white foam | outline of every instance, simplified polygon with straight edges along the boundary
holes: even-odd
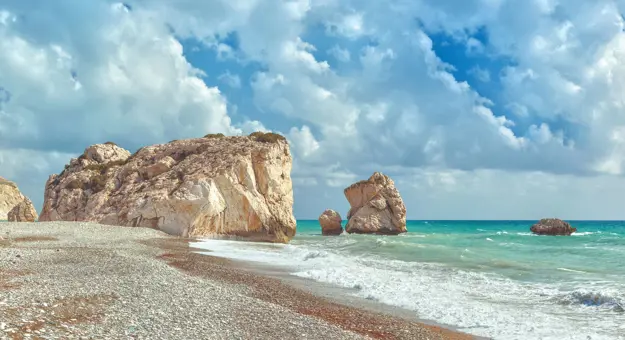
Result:
[[[584,271],[575,270],[561,267],[556,269],[558,270],[571,272],[580,273],[588,273]]]
[[[515,234],[518,234],[516,235],[523,236],[539,236],[530,232],[520,232]]]
[[[597,232],[575,232],[570,235],[573,236],[585,236],[597,234],[601,234],[603,232],[599,231],[595,231]]]
[[[308,244],[274,245],[247,243],[232,241],[208,240],[193,246],[213,251],[211,255],[251,261],[258,261],[290,269],[294,275],[347,288],[355,288],[357,296],[412,310],[421,318],[459,327],[462,331],[496,339],[594,339],[620,339],[617,334],[625,334],[622,321],[625,315],[601,310],[596,307],[571,303],[561,303],[561,301],[574,301],[574,297],[587,296],[577,292],[580,288],[573,287],[573,291],[567,291],[559,287],[543,284],[525,284],[495,275],[466,271],[438,265],[389,260],[376,256],[351,254],[339,247],[357,242],[351,237],[339,237]],[[621,293],[608,292],[598,284],[593,290],[597,296],[610,296]],[[334,245],[332,249],[326,248],[330,244]]]

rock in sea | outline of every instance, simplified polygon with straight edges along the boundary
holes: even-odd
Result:
[[[257,132],[247,136],[226,137],[221,134],[213,134],[200,138],[174,141],[142,148],[133,154],[111,142],[89,146],[79,158],[72,160],[60,175],[51,175],[46,184],[44,206],[40,217],[40,221],[88,221],[111,225],[147,227],[162,230],[170,234],[188,237],[207,236],[286,243],[295,235],[296,223],[293,213],[293,195],[291,177],[292,158],[286,139],[278,134]]]
[[[406,209],[402,199],[392,180],[387,176],[379,172],[375,172],[368,180],[364,180],[353,184],[343,191],[351,207],[347,216],[348,222],[346,226],[347,233],[381,234],[394,235],[406,232]]]
[[[16,184],[1,177],[0,178],[0,220],[8,220],[14,222],[34,222],[37,218],[37,213],[31,201],[21,193]]]
[[[343,232],[343,228],[341,223],[342,219],[339,213],[330,209],[326,209],[319,217],[319,222],[321,226],[322,230],[322,235],[339,235]]]
[[[570,226],[570,224],[562,220],[554,218],[549,218],[547,219],[542,219],[535,224],[531,226],[530,230],[535,234],[542,235],[557,235],[568,236],[577,231],[577,229]]]

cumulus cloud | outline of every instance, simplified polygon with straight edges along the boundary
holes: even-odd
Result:
[[[468,74],[473,76],[482,82],[490,82],[491,80],[491,76],[489,71],[478,66],[475,66],[468,71]]]
[[[294,127],[290,130],[289,135],[289,140],[291,145],[296,151],[299,156],[303,157],[307,157],[312,153],[319,149],[319,144],[311,132],[310,128],[308,126],[304,126],[300,129]]]
[[[2,147],[20,147],[64,151],[76,151],[76,146],[114,139],[122,145],[135,148],[149,142],[165,141],[176,138],[196,136],[208,131],[234,133],[226,108],[226,101],[218,89],[206,86],[199,77],[203,73],[186,62],[181,45],[168,31],[164,23],[152,21],[149,14],[139,10],[130,12],[123,7],[100,4],[88,9],[101,25],[96,27],[84,27],[82,22],[59,20],[52,32],[32,32],[27,25],[19,20],[0,26],[0,84],[10,95],[11,99],[3,103],[0,115],[0,142]],[[89,37],[77,43],[39,36],[45,34],[62,36],[79,31]],[[76,11],[61,4],[49,4],[48,20],[64,10]],[[17,13],[28,17],[29,12]]]
[[[240,88],[241,86],[241,80],[239,76],[235,74],[232,74],[228,71],[224,72],[226,73],[221,74],[218,78],[220,81],[229,86],[233,88]]]
[[[90,144],[112,140],[132,150],[144,145],[179,138],[199,136],[207,132],[241,133],[239,129],[233,127],[227,112],[225,99],[217,88],[207,86],[201,79],[203,72],[195,68],[186,61],[181,44],[169,32],[164,22],[154,20],[143,10],[129,11],[127,7],[100,2],[79,5],[66,1],[45,4],[37,11],[32,11],[20,1],[5,1],[0,6],[0,145],[0,174],[15,181],[40,205],[45,181],[50,173],[62,171],[62,165]]]
[[[208,131],[235,134],[278,127],[290,139],[295,159],[294,174],[296,200],[306,200],[314,210],[326,207],[308,194],[317,189],[322,198],[357,179],[368,177],[373,170],[389,169],[415,205],[433,206],[423,197],[442,205],[442,198],[453,203],[459,215],[471,213],[461,207],[471,193],[496,203],[505,195],[502,186],[521,190],[515,183],[533,183],[553,187],[558,193],[567,194],[567,184],[587,188],[622,179],[606,175],[621,175],[625,169],[625,117],[622,97],[625,75],[625,38],[620,10],[625,9],[625,1],[530,1],[526,2],[429,0],[374,2],[350,0],[294,1],[220,0],[204,2],[193,1],[135,0],[128,6],[111,6],[104,0],[76,6],[68,1],[46,3],[45,10],[30,13],[20,0],[0,4],[0,147],[6,150],[18,148],[71,153],[88,144],[113,139],[132,148],[152,142],[201,135]],[[481,64],[470,69],[468,74],[492,90],[484,92],[454,76],[457,67],[440,58],[433,42],[434,34],[447,36],[464,45],[463,54],[483,61],[510,60],[495,70]],[[186,60],[179,38],[196,40],[216,53],[217,64],[200,71]],[[238,107],[219,88],[206,86],[201,77],[210,70],[223,88],[234,89],[251,97],[244,120],[232,122],[227,107]],[[531,202],[527,216],[539,214],[537,197],[520,195],[516,203]],[[497,215],[491,211],[477,209],[482,215]],[[226,36],[235,36],[236,43],[224,41]],[[477,32],[487,32],[487,39],[479,39]],[[295,208],[312,215],[301,204]],[[427,212],[418,208],[413,218]],[[36,29],[32,22],[51,29]]]
[[[334,46],[326,52],[333,56],[338,60],[342,62],[349,62],[351,59],[351,54],[349,50],[340,47],[340,46],[336,45]]]
[[[77,156],[76,154],[55,152],[46,152],[20,148],[12,149],[4,149],[0,148],[0,176],[16,182],[23,193],[30,198],[35,206],[41,207],[43,203],[43,192],[47,178],[53,172],[58,173],[63,170],[64,165],[73,157]]]

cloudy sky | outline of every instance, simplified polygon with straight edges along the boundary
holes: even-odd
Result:
[[[40,209],[46,179],[89,145],[111,140],[132,151],[143,145],[215,133],[238,134],[261,130],[279,131],[289,139],[295,159],[293,172],[296,218],[316,218],[324,208],[334,208],[345,214],[348,208],[342,188],[379,170],[393,177],[404,199],[411,219],[532,219],[551,216],[573,219],[625,219],[625,20],[625,0],[180,0],[129,0],[123,3],[104,0],[4,0],[0,2],[0,175],[15,181]]]

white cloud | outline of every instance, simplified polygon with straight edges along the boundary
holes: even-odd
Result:
[[[249,120],[245,120],[243,123],[235,125],[239,129],[240,129],[242,134],[248,135],[254,132],[260,131],[263,132],[269,132],[270,130],[265,127],[261,122],[255,120],[253,121]]]
[[[557,217],[569,219],[623,219],[619,206],[620,199],[619,191],[625,190],[625,178],[609,176],[591,176],[558,175],[541,172],[510,172],[498,170],[483,170],[471,171],[428,169],[416,169],[407,174],[397,175],[395,181],[413,215],[425,219],[449,219],[449,210],[453,208],[455,216],[465,219],[538,219],[546,217]]]
[[[468,74],[473,76],[479,80],[480,81],[486,83],[491,81],[491,76],[489,71],[478,66],[475,66],[468,71]]]
[[[262,62],[268,68],[252,80],[256,105],[260,108],[304,120],[322,132],[318,139],[320,151],[303,158],[310,162],[323,162],[317,154],[341,160],[353,171],[365,160],[381,157],[381,162],[396,164],[406,161],[414,166],[427,165],[432,162],[452,167],[471,168],[490,167],[582,172],[590,170],[584,161],[595,156],[585,151],[563,146],[560,138],[547,138],[541,123],[516,128],[512,118],[494,115],[487,100],[481,97],[466,83],[457,81],[450,72],[450,66],[441,61],[433,50],[430,38],[412,25],[414,16],[420,17],[427,27],[435,27],[453,34],[482,25],[494,25],[498,28],[509,21],[508,14],[515,12],[537,15],[545,10],[528,6],[521,11],[515,6],[502,6],[496,2],[463,6],[462,12],[451,10],[446,3],[426,1],[417,2],[412,6],[395,2],[386,6],[356,2],[325,1],[322,5],[312,4],[305,9],[307,22],[295,20],[290,16],[275,21],[270,29],[260,29],[255,12],[281,13],[286,11],[279,2],[267,2],[251,11],[250,21],[231,28],[238,31],[243,53]],[[578,44],[573,36],[575,23],[571,18],[554,24],[552,31],[547,30],[546,23],[534,26],[545,33],[539,35],[514,30],[529,29],[517,22],[493,35],[495,52],[510,52],[519,42],[528,44],[518,66],[508,68],[503,79],[506,90],[503,99],[510,98],[516,114],[540,112],[544,119],[558,115],[562,110],[550,110],[547,101],[561,99],[584,91],[583,83],[576,79],[553,77],[545,86],[561,86],[561,92],[550,98],[525,86],[543,81],[541,50],[531,49],[537,36],[542,38],[547,45],[559,50],[548,58],[568,55]],[[366,36],[376,40],[376,45],[363,45],[359,60],[361,71],[339,76],[322,60],[315,58],[315,47],[301,38],[305,25],[314,25],[319,22],[335,28],[333,32],[348,39]],[[476,39],[465,38],[473,53],[483,53],[483,44]],[[384,115],[372,114],[371,108],[380,103],[394,103],[385,108]],[[523,62],[528,58],[536,58],[540,63]],[[257,46],[267,46],[260,54]],[[521,87],[523,91],[513,91],[514,86]]]
[[[349,50],[341,48],[340,46],[336,45],[327,51],[327,53],[333,56],[338,60],[342,62],[349,62],[351,59],[351,55],[349,51]]]
[[[241,86],[241,80],[239,76],[240,75],[232,74],[228,71],[225,72],[218,77],[218,81],[219,80],[225,84],[233,88],[240,88]]]
[[[291,143],[291,146],[295,149],[298,156],[305,158],[319,149],[319,144],[313,135],[309,127],[304,125],[301,129],[294,127],[289,131],[288,137]]]
[[[44,152],[18,148],[14,149],[4,149],[0,148],[0,175],[5,178],[14,181],[18,184],[20,191],[30,198],[35,206],[39,208],[43,205],[43,191],[49,175],[53,172],[58,173],[63,170],[64,165],[73,157],[77,157],[77,154],[53,152]]]
[[[207,87],[199,77],[202,72],[192,67],[183,56],[181,44],[173,38],[162,23],[153,21],[148,14],[140,11],[127,12],[115,6],[101,8],[106,24],[89,33],[89,39],[78,44],[48,43],[31,39],[16,24],[0,29],[0,70],[2,86],[12,94],[12,99],[4,104],[0,124],[0,136],[10,145],[21,145],[36,137],[41,147],[68,151],[68,145],[84,145],[109,139],[118,140],[121,144],[136,146],[147,143],[200,135],[207,131],[234,133],[226,109],[226,102],[217,88]],[[66,32],[85,28],[74,27],[75,23],[61,20],[56,29]]]
[[[482,42],[477,39],[470,37],[466,42],[466,53],[471,55],[472,54],[480,54],[484,53],[485,49],[485,48]]]
[[[357,38],[367,33],[362,13],[348,13],[350,14],[345,14],[336,20],[332,20],[327,23],[327,30],[329,34],[337,34],[348,38],[353,39]]]
[[[406,192],[416,218],[433,206],[427,199],[460,214],[487,217],[514,211],[511,203],[496,213],[485,209],[462,210],[478,196],[501,206],[507,185],[526,193],[514,202],[534,218],[544,202],[514,183],[538,183],[554,189],[551,196],[581,195],[581,191],[571,192],[570,184],[591,190],[613,180],[618,189],[622,179],[603,174],[622,174],[625,164],[625,101],[625,37],[618,9],[625,9],[625,1],[530,1],[526,2],[429,0],[376,2],[348,0],[297,1],[219,0],[203,2],[191,1],[135,0],[129,12],[125,6],[112,8],[103,1],[69,5],[64,2],[46,2],[41,26],[54,21],[49,30],[36,30],[18,22],[28,7],[18,0],[0,4],[0,85],[10,93],[0,104],[0,147],[73,151],[92,142],[113,139],[133,146],[214,132],[247,133],[275,125],[289,134],[295,156],[294,179],[298,200],[311,195],[302,189],[320,191],[319,198],[380,168],[409,169],[417,173],[412,181],[420,186]],[[179,44],[168,27],[179,37],[197,40],[214,50],[226,70],[219,69],[209,76],[216,77],[225,85],[238,89],[250,63],[261,65],[250,79],[252,104],[245,106],[250,120],[231,122],[224,97],[218,88],[207,87],[201,79],[203,73],[188,63]],[[499,73],[486,64],[468,71],[486,86],[495,86],[493,98],[487,98],[453,76],[454,66],[445,63],[433,48],[430,32],[443,33],[465,43],[470,56],[514,61]],[[217,39],[236,32],[237,45],[230,46]],[[318,47],[341,62],[331,67]],[[473,34],[482,28],[489,39],[479,41]],[[328,41],[320,42],[318,27],[325,27]],[[558,206],[552,209],[559,213],[567,208]],[[578,202],[565,198],[573,207]],[[262,112],[262,122],[254,115]]]

